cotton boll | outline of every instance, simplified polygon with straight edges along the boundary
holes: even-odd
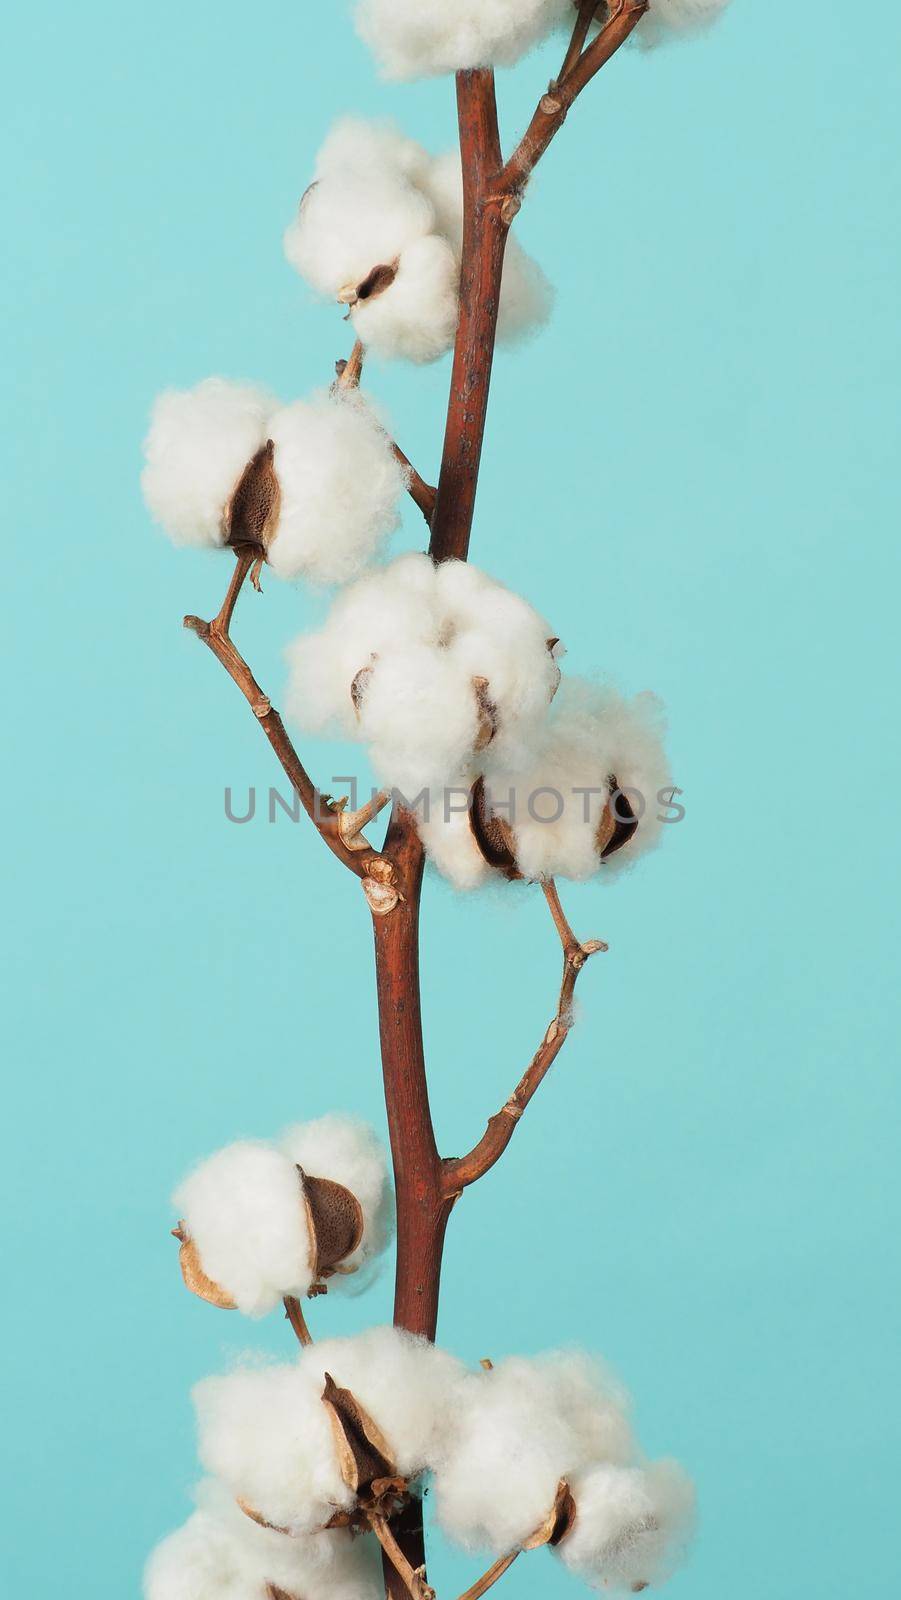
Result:
[[[413,645],[380,655],[372,666],[360,707],[359,730],[380,781],[399,790],[411,803],[424,788],[458,780],[478,736],[478,704],[471,678],[451,655],[430,645]]]
[[[272,417],[268,430],[275,447],[273,464],[280,486],[280,509],[276,530],[267,555],[275,574],[288,580],[303,576],[317,583],[342,583],[355,576],[399,523],[398,503],[406,487],[408,474],[395,459],[387,436],[361,395],[348,393],[340,395],[320,394],[282,409]]]
[[[220,547],[225,539],[222,516],[247,464],[266,441],[269,419],[279,403],[261,388],[210,377],[189,391],[167,391],[156,399],[144,448],[146,461],[141,480],[144,497],[151,514],[177,545]]]
[[[700,30],[712,25],[721,14],[730,0],[651,0],[650,9],[640,21],[635,31],[635,38],[644,46],[652,46],[677,36]]]
[[[222,1485],[212,1481],[201,1485],[198,1494],[199,1508],[186,1524],[157,1548],[147,1565],[144,1586],[145,1600],[269,1600],[270,1584],[302,1600],[379,1600],[384,1590],[379,1584],[375,1541],[353,1538],[347,1531],[321,1532],[298,1538],[263,1528],[246,1516]]]
[[[452,0],[359,0],[356,13],[357,30],[375,55],[386,77],[402,79],[453,72],[462,68],[511,65],[571,14],[573,0]]]
[[[378,181],[387,175],[403,177],[415,187],[422,189],[431,158],[423,147],[405,134],[391,120],[374,121],[350,115],[341,118],[333,125],[317,156],[316,179],[327,179],[346,172],[354,172]]]
[[[442,1449],[453,1422],[453,1407],[463,1368],[455,1358],[426,1341],[389,1325],[370,1329],[355,1337],[318,1342],[303,1351],[298,1362],[307,1377],[322,1385],[327,1371],[339,1387],[349,1389],[381,1430],[392,1449],[394,1463],[403,1477],[414,1478],[430,1467]]]
[[[300,1179],[295,1166],[287,1156],[265,1144],[246,1142],[226,1147],[196,1168],[176,1191],[172,1201],[185,1222],[187,1235],[196,1247],[204,1273],[230,1297],[241,1311],[256,1318],[271,1310],[285,1294],[304,1295],[313,1283],[316,1265]]]
[[[336,300],[368,280],[375,267],[395,265],[404,249],[430,232],[433,212],[427,198],[400,175],[387,171],[377,175],[369,171],[341,170],[317,180],[304,194],[297,215],[284,234],[284,250],[289,263],[320,293]]]
[[[575,678],[564,696],[557,715],[574,727],[584,719],[585,730],[597,729],[597,746],[603,753],[603,762],[616,780],[620,798],[614,801],[620,815],[628,804],[638,819],[638,826],[626,843],[604,862],[603,872],[608,878],[621,873],[658,845],[664,828],[659,794],[669,796],[672,780],[664,741],[666,724],[663,706],[657,696],[647,691],[628,698],[609,685],[594,685]]]
[[[572,1571],[598,1589],[626,1592],[665,1581],[682,1559],[693,1530],[695,1498],[691,1482],[677,1462],[663,1460],[641,1468],[601,1464],[575,1480],[571,1486],[576,1506],[575,1521],[556,1551]]]
[[[198,1420],[199,1452],[203,1466],[225,1484],[230,1492],[275,1527],[297,1534],[310,1533],[325,1526],[336,1509],[349,1509],[354,1499],[341,1476],[328,1412],[322,1401],[322,1375],[301,1364],[237,1371],[227,1376],[205,1379],[192,1391]]]
[[[446,240],[433,233],[411,242],[398,256],[396,275],[389,287],[378,293],[358,299],[352,306],[351,317],[355,331],[366,347],[385,359],[401,358],[420,364],[436,360],[452,346],[457,326],[459,267],[457,258]]]
[[[521,1546],[542,1526],[552,1509],[559,1482],[583,1470],[600,1456],[615,1460],[630,1458],[632,1441],[618,1395],[600,1388],[600,1377],[581,1357],[561,1354],[537,1360],[510,1358],[486,1373],[465,1376],[453,1397],[454,1428],[445,1451],[434,1467],[436,1516],[445,1533],[465,1547],[501,1554]]]
[[[507,240],[498,310],[497,336],[500,343],[510,343],[536,330],[548,321],[553,301],[553,290],[543,271],[512,234]],[[459,151],[453,150],[435,159],[429,165],[426,180],[427,191],[435,209],[438,227],[453,248],[458,261],[462,251],[463,221],[463,185]]]
[[[359,727],[351,691],[357,675],[399,640],[415,642],[429,638],[434,630],[433,616],[435,603],[434,567],[428,555],[414,554],[401,557],[384,568],[365,575],[336,598],[323,629],[296,639],[288,648],[289,678],[286,704],[289,717],[311,732],[320,732],[332,726],[347,735],[359,737]]]
[[[359,1247],[341,1263],[345,1269],[357,1269],[380,1255],[387,1247],[393,1234],[394,1206],[385,1150],[372,1129],[355,1118],[329,1115],[315,1121],[290,1128],[280,1137],[280,1149],[306,1173],[327,1178],[344,1186],[356,1197],[363,1214],[363,1232]],[[332,1287],[355,1286],[354,1277],[339,1274],[332,1281]]]

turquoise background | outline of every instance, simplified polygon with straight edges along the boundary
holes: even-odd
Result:
[[[467,1358],[580,1342],[605,1352],[633,1391],[647,1449],[680,1456],[698,1479],[703,1522],[694,1561],[670,1593],[699,1600],[892,1592],[898,1583],[892,1362],[898,1348],[896,1087],[890,1032],[897,991],[896,749],[898,292],[898,7],[741,0],[703,42],[615,62],[578,106],[535,181],[519,229],[559,289],[552,328],[498,364],[472,555],[553,617],[575,671],[600,667],[665,696],[687,816],[657,857],[620,883],[566,894],[576,928],[612,943],[582,981],[581,1024],[499,1169],[455,1211],[447,1251],[441,1337]],[[2,965],[7,1021],[4,1186],[4,1576],[9,1594],[135,1596],[145,1552],[184,1515],[195,1474],[189,1385],[245,1347],[292,1354],[284,1323],[238,1324],[180,1292],[167,1196],[191,1160],[238,1135],[265,1134],[338,1105],[382,1122],[368,917],[358,889],[303,826],[263,820],[276,766],[236,691],[179,623],[183,611],[214,612],[228,576],[223,559],[174,551],[149,522],[138,495],[140,443],[154,393],[216,372],[262,379],[290,398],[325,382],[350,341],[337,309],[314,304],[281,256],[280,239],[333,113],[390,114],[436,149],[454,137],[451,82],[381,86],[340,5],[35,4],[7,18],[3,72],[5,377],[5,840],[11,869]],[[425,1011],[439,1141],[449,1154],[471,1143],[520,1075],[552,1012],[559,957],[537,892],[464,900],[432,881],[423,907]],[[424,475],[436,473],[449,367],[372,367],[366,377]],[[271,584],[241,602],[235,633],[263,683],[281,696],[283,643],[323,611],[324,599]],[[508,146],[556,64],[545,51],[499,83]],[[316,1303],[315,1331],[351,1330],[389,1315],[389,1274],[366,1299]],[[562,1600],[575,1584],[543,1553],[516,1568],[508,1593]],[[308,764],[326,788],[360,753],[306,741]],[[437,1553],[433,1568],[444,1600],[474,1578],[478,1564]],[[262,796],[254,824],[225,821],[224,786]],[[412,506],[397,548],[423,540]]]

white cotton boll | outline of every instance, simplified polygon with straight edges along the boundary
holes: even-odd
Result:
[[[302,198],[297,215],[284,234],[284,251],[289,262],[318,292],[333,299],[364,282],[376,267],[393,265],[407,246],[429,233],[432,222],[431,206],[423,194],[400,177],[388,173],[378,176],[364,172],[343,171],[316,181]]]
[[[730,0],[651,0],[650,9],[640,21],[635,31],[635,38],[644,46],[652,46],[677,36],[710,27],[719,17]]]
[[[466,760],[478,737],[478,705],[471,678],[448,651],[437,650],[431,645],[413,645],[381,655],[373,665],[360,708],[359,730],[379,779],[402,793],[411,804],[423,789],[460,780]]]
[[[343,1267],[357,1269],[380,1255],[387,1247],[393,1234],[394,1204],[385,1149],[371,1128],[354,1118],[332,1114],[315,1121],[288,1128],[279,1140],[280,1147],[293,1163],[312,1176],[325,1177],[346,1187],[357,1199],[363,1213],[363,1234],[358,1248],[341,1262]],[[330,1290],[345,1286],[355,1287],[355,1278],[341,1273],[331,1279]]]
[[[356,333],[369,350],[386,359],[400,358],[421,364],[436,360],[453,346],[458,317],[459,264],[448,242],[433,233],[410,243],[398,257],[396,276],[390,287],[367,298],[361,298],[352,306],[351,319]]]
[[[296,1534],[309,1533],[325,1526],[336,1509],[348,1509],[354,1499],[341,1477],[329,1415],[322,1401],[322,1375],[301,1363],[295,1365],[237,1371],[227,1376],[205,1379],[194,1387],[193,1396],[197,1416],[200,1458],[205,1469],[221,1480],[235,1498],[243,1500],[268,1522]]]
[[[316,158],[316,178],[322,180],[348,172],[355,172],[376,181],[388,176],[400,176],[422,190],[431,159],[423,147],[405,134],[391,120],[375,121],[350,115],[340,118],[332,127]]]
[[[383,1592],[374,1539],[353,1539],[347,1531],[324,1531],[296,1538],[262,1527],[246,1516],[222,1485],[211,1480],[201,1485],[197,1496],[199,1508],[186,1524],[157,1548],[146,1566],[144,1585],[145,1600],[269,1600],[270,1584],[290,1595],[309,1600],[380,1600]]]
[[[299,1176],[291,1159],[264,1143],[241,1142],[225,1148],[198,1166],[179,1187],[172,1199],[197,1250],[204,1272],[230,1296],[240,1310],[254,1318],[272,1310],[285,1294],[304,1295],[311,1286],[315,1268],[309,1228]]]
[[[579,881],[592,877],[601,867],[606,878],[622,871],[657,844],[662,831],[659,791],[667,791],[669,772],[662,736],[662,714],[659,701],[648,693],[626,698],[612,688],[577,679],[563,679],[533,761],[519,773],[492,771],[488,784],[490,799],[498,804],[501,816],[512,820],[517,865],[527,879],[557,876]],[[637,829],[621,848],[601,863],[597,846],[597,830],[609,798],[609,779],[615,776],[619,788],[618,813],[624,817],[626,801],[640,820]]]
[[[549,318],[553,302],[553,289],[542,270],[521,246],[515,236],[510,235],[507,240],[498,310],[497,336],[500,343],[511,343],[543,326]],[[438,227],[453,248],[458,262],[462,251],[463,221],[463,185],[459,152],[454,150],[434,159],[429,166],[426,181],[427,191],[435,208]]]
[[[574,1475],[598,1459],[627,1460],[634,1448],[619,1394],[585,1358],[560,1354],[538,1359],[510,1358],[486,1373],[468,1374],[459,1384],[453,1398],[454,1425],[446,1450],[433,1469],[437,1520],[450,1538],[469,1549],[486,1549],[498,1555],[519,1547],[540,1528],[552,1510],[559,1481]]]
[[[669,1577],[684,1555],[693,1530],[695,1503],[694,1487],[678,1463],[665,1460],[641,1467],[598,1465],[571,1484],[576,1506],[575,1522],[556,1550],[568,1568],[595,1588],[610,1591],[632,1592],[639,1585],[659,1584]]]
[[[453,1421],[453,1407],[463,1368],[455,1358],[430,1343],[391,1326],[379,1326],[354,1337],[319,1342],[302,1351],[298,1364],[321,1385],[327,1371],[339,1387],[349,1389],[376,1423],[392,1448],[394,1463],[403,1477],[414,1478],[430,1467],[443,1448]]]
[[[359,737],[359,726],[350,690],[357,674],[399,641],[425,641],[433,631],[432,617],[435,599],[434,566],[427,554],[409,554],[399,558],[386,567],[365,575],[337,597],[322,630],[297,638],[288,648],[289,678],[286,702],[287,715],[310,732],[321,732],[332,726],[346,735]]]
[[[177,545],[219,547],[223,544],[223,513],[247,464],[266,441],[269,419],[279,403],[261,388],[211,377],[189,391],[167,391],[156,399],[144,448],[146,462],[141,479],[143,495],[150,513]]]
[[[382,783],[400,788],[411,802],[422,788],[461,783],[477,743],[484,738],[486,710],[479,696],[492,708],[495,732],[484,758],[511,763],[531,741],[530,721],[543,721],[559,672],[548,650],[549,624],[524,601],[463,562],[445,562],[436,568],[427,556],[409,556],[361,580],[339,597],[323,629],[289,647],[288,713],[310,731],[320,731],[331,723],[366,743]]]
[[[573,0],[359,0],[356,12],[357,30],[370,47],[386,76],[397,80],[453,72],[462,68],[511,65],[562,22],[570,18]]]
[[[343,583],[355,576],[399,523],[399,503],[409,476],[394,457],[389,440],[363,398],[357,394],[320,394],[278,410],[269,423],[269,434],[275,445],[273,463],[280,487],[280,509],[276,531],[268,549],[268,560],[277,576],[286,579],[304,577],[317,583]]]

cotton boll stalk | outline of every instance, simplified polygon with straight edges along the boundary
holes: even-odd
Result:
[[[255,1318],[269,1312],[286,1296],[303,1296],[320,1280],[338,1271],[351,1270],[364,1234],[364,1213],[353,1192],[326,1176],[304,1173],[290,1156],[263,1143],[242,1142],[225,1148],[195,1168],[172,1198],[183,1219],[176,1231],[182,1242],[180,1257],[185,1284],[202,1298],[224,1308],[236,1308]]]
[[[146,461],[141,480],[145,501],[152,515],[176,544],[220,548],[229,538],[227,510],[248,464],[266,444],[269,419],[279,403],[262,388],[212,377],[188,391],[167,391],[156,399],[144,448]]]
[[[355,1197],[362,1215],[362,1230],[358,1246],[341,1260],[342,1272],[335,1276],[334,1285],[358,1287],[357,1270],[375,1260],[387,1247],[393,1234],[394,1206],[385,1150],[372,1129],[355,1118],[329,1115],[315,1121],[290,1127],[280,1138],[280,1149],[306,1173],[327,1174],[330,1180],[341,1185]]]
[[[474,0],[359,0],[356,12],[357,29],[374,54],[385,76],[395,79],[407,79],[479,67],[511,65],[571,15],[571,0]]]
[[[571,1486],[575,1510],[574,1520],[555,1550],[567,1567],[593,1587],[607,1591],[636,1592],[665,1581],[682,1560],[693,1531],[695,1504],[694,1488],[681,1467],[674,1461],[664,1460],[641,1467],[600,1464],[574,1480]]]
[[[510,343],[537,330],[548,321],[553,302],[553,288],[539,266],[525,251],[512,233],[507,239],[498,309],[497,335],[500,343]],[[453,150],[435,159],[429,165],[426,180],[427,191],[435,208],[437,225],[454,250],[458,263],[462,252],[463,228],[463,193],[462,172],[459,151]]]
[[[484,1373],[464,1377],[453,1396],[454,1425],[445,1450],[434,1467],[436,1516],[447,1536],[468,1549],[486,1549],[499,1555],[526,1545],[539,1530],[546,1530],[553,1514],[560,1484],[598,1459],[629,1460],[634,1448],[618,1391],[582,1357],[559,1354],[541,1359],[510,1358]]]
[[[355,331],[366,347],[385,359],[404,359],[420,364],[436,360],[453,345],[459,310],[458,295],[459,263],[449,243],[439,235],[431,234],[414,241],[399,255],[389,277],[360,285],[351,304],[351,318]]]
[[[652,46],[676,37],[705,29],[715,23],[725,9],[730,0],[651,0],[650,8],[635,29],[635,38],[644,46]]]
[[[288,580],[303,576],[317,583],[343,583],[355,576],[399,523],[398,503],[407,486],[408,472],[396,461],[389,440],[372,411],[358,393],[321,394],[279,410],[271,419],[269,431],[274,447],[273,463],[280,489],[280,508],[276,527],[268,548],[268,560],[277,576]]]

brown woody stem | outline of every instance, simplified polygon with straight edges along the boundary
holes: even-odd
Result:
[[[485,1133],[476,1145],[464,1156],[447,1160],[443,1164],[445,1193],[450,1198],[456,1199],[463,1189],[482,1178],[500,1158],[510,1142],[519,1120],[562,1049],[572,1026],[572,1008],[578,976],[591,955],[608,947],[602,941],[594,940],[582,944],[576,939],[565,916],[553,880],[541,884],[563,947],[563,972],[556,1013],[546,1032],[542,1043],[517,1086],[501,1110],[489,1120]]]
[[[360,878],[370,876],[373,862],[381,861],[380,853],[368,847],[361,851],[350,850],[342,839],[339,824],[340,813],[332,805],[330,800],[316,789],[298,756],[281,719],[230,638],[229,627],[239,593],[253,560],[246,551],[238,551],[236,568],[223,606],[211,623],[192,615],[184,617],[184,626],[195,633],[217,658],[241,691],[254,713],[307,815],[328,848],[351,871]],[[385,865],[376,868],[377,877]]]
[[[431,552],[436,562],[452,557],[467,557],[487,412],[504,254],[510,218],[505,209],[506,194],[498,179],[502,163],[493,74],[488,68],[456,73],[459,132],[462,162],[464,211],[459,320],[455,344],[443,455],[432,522]]]
[[[572,104],[591,80],[623,45],[649,7],[649,0],[615,0],[606,24],[589,46],[575,60],[564,76],[541,99],[522,139],[500,174],[499,182],[502,189],[516,194],[523,189],[531,173],[561,127]]]
[[[390,1525],[384,1517],[376,1515],[370,1518],[370,1525],[384,1552],[386,1558],[395,1575],[399,1577],[410,1600],[435,1600],[435,1592],[426,1582],[424,1566],[414,1568],[392,1532]]]
[[[559,73],[556,80],[557,85],[564,80],[577,63],[581,55],[593,20],[598,9],[597,0],[579,0],[578,11],[571,38]]]

